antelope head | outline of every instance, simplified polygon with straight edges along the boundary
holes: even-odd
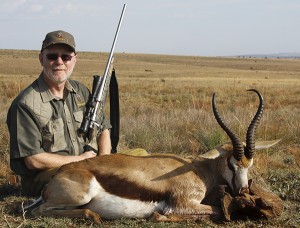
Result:
[[[216,106],[215,93],[213,94],[212,101],[212,106],[214,115],[221,128],[226,132],[230,139],[232,143],[232,148],[229,150],[233,152],[228,156],[226,156],[225,167],[222,173],[223,178],[227,181],[235,195],[239,195],[248,192],[248,172],[249,168],[253,165],[253,158],[255,150],[255,132],[261,118],[263,111],[264,106],[263,101],[263,97],[258,91],[254,89],[248,90],[249,91],[253,91],[258,95],[259,99],[259,106],[255,115],[247,129],[246,139],[246,143],[244,145],[239,137],[225,124],[223,120],[220,116]],[[228,149],[225,150],[228,152]]]

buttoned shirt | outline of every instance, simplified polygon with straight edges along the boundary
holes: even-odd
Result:
[[[90,94],[89,90],[82,84],[74,80],[67,80],[65,86],[64,95],[63,99],[55,97],[51,92],[42,75],[23,91],[19,95],[13,102],[9,110],[7,117],[7,122],[10,134],[10,164],[11,168],[16,174],[23,175],[31,175],[38,171],[30,170],[26,167],[23,158],[29,156],[44,152],[65,155],[78,155],[84,152],[83,148],[85,144],[83,137],[78,133],[83,117],[85,106],[89,98]],[[111,128],[109,121],[104,118],[102,124],[103,130]]]

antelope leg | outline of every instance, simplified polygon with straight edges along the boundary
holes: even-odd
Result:
[[[164,214],[164,215],[157,213],[159,212],[154,212],[152,217],[151,219],[156,222],[173,222],[188,221],[192,221],[210,219],[214,221],[218,221],[222,219],[223,217],[223,213],[221,208],[205,205],[199,205],[202,209],[198,211],[191,214]]]
[[[89,219],[94,222],[94,223],[99,224],[101,223],[101,219],[100,215],[88,209],[66,209],[68,210],[62,209],[57,209],[59,208],[53,209],[49,209],[45,210],[42,206],[44,205],[41,205],[41,206],[37,208],[32,211],[32,214],[38,214],[44,216],[57,217],[55,218],[61,217],[80,218]]]

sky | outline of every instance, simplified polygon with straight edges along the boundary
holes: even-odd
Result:
[[[126,2],[127,6],[117,42],[114,52],[200,56],[224,56],[258,54],[300,53],[300,0],[129,0],[125,1],[115,0],[0,0],[0,49],[15,49],[40,50],[43,39],[48,32],[58,30],[65,30],[74,35],[78,51],[109,52],[111,47],[123,6]]]

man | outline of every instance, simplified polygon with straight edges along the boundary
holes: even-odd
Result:
[[[89,90],[79,82],[69,79],[75,66],[77,59],[75,48],[75,42],[72,35],[62,30],[48,33],[44,39],[39,57],[40,63],[43,69],[39,77],[32,84],[19,94],[13,102],[8,113],[7,120],[10,136],[10,164],[11,168],[16,174],[21,176],[22,195],[33,196],[39,195],[43,187],[47,183],[54,172],[61,166],[68,163],[95,157],[98,154],[93,151],[88,151],[84,152],[84,139],[77,133],[82,121],[84,110],[90,94]],[[109,154],[111,150],[110,131],[111,125],[105,118],[102,124],[103,130],[97,137],[96,140],[99,155],[105,154]]]

